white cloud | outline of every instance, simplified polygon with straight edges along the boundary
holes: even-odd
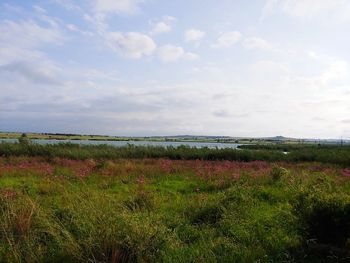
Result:
[[[67,23],[66,28],[69,30],[73,32],[76,32],[81,34],[85,36],[94,36],[94,33],[93,33],[89,31],[85,31],[80,29],[80,28],[73,24],[68,24]]]
[[[6,64],[14,61],[25,60],[29,61],[33,60],[37,60],[40,61],[44,55],[42,52],[34,50],[30,50],[12,45],[0,44],[0,64]]]
[[[136,32],[123,33],[117,32],[110,32],[106,34],[107,40],[108,45],[115,51],[124,56],[129,58],[138,59],[144,56],[148,56],[152,54],[156,49],[156,45],[152,38],[144,34]]]
[[[24,20],[20,22],[5,20],[0,23],[0,64],[12,63],[14,61],[24,61],[22,60],[30,61],[35,60],[42,61],[45,56],[43,52],[36,50],[40,47],[46,44],[53,44],[62,43],[64,39],[62,32],[56,27],[47,27],[39,26],[34,20]]]
[[[249,38],[246,38],[243,42],[242,44],[244,48],[249,49],[256,49],[269,50],[273,49],[273,46],[265,40],[257,37],[253,37]]]
[[[153,26],[151,31],[150,32],[151,35],[156,35],[158,34],[170,32],[172,29],[171,23],[176,20],[176,18],[171,16],[164,16],[162,20],[157,22],[158,23],[151,23]]]
[[[197,29],[187,29],[185,33],[185,40],[186,42],[197,41],[201,40],[206,34],[205,32]]]
[[[217,40],[216,44],[213,45],[213,47],[221,48],[225,48],[233,46],[241,40],[242,34],[238,31],[230,31],[232,32],[228,32],[221,34],[221,35]]]
[[[152,31],[151,29],[151,34],[155,35],[157,34],[170,32],[172,30],[171,25],[163,21],[159,22],[154,25]]]
[[[46,14],[47,12],[45,9],[37,5],[34,5],[33,8],[36,12],[43,14]]]
[[[50,63],[46,62],[46,63],[42,62],[38,63],[34,66],[34,62],[30,64],[25,62],[14,62],[4,65],[0,65],[0,76],[14,76],[18,80],[22,78],[36,84],[55,85],[60,84],[60,81],[56,79],[56,75],[57,71],[55,67]]]
[[[57,44],[62,42],[64,38],[62,34],[57,27],[44,27],[40,26],[32,20],[17,22],[6,20],[0,24],[0,43],[10,44],[14,43],[17,46],[28,47],[32,48],[44,43],[50,43]]]
[[[13,97],[17,100],[21,100],[26,102],[30,98],[35,96],[39,99],[44,101],[46,97],[41,94],[54,86],[56,87],[62,83],[60,77],[60,68],[40,49],[49,45],[62,44],[65,38],[58,24],[54,25],[50,23],[45,26],[33,20],[23,20],[19,22],[9,21],[7,20],[0,23],[0,59],[0,81],[4,84],[1,89],[4,98],[9,97]]]
[[[330,63],[328,68],[319,78],[319,80],[320,84],[325,85],[329,84],[332,81],[337,81],[342,80],[349,75],[349,66],[347,62],[342,60],[335,60]]]
[[[105,13],[115,13],[119,14],[122,13],[126,13],[128,14],[136,12],[138,9],[138,5],[143,1],[141,0],[92,0],[96,12]]]
[[[275,12],[279,10],[291,16],[303,18],[312,18],[320,16],[325,16],[330,17],[333,19],[340,19],[342,20],[350,18],[350,2],[346,0],[267,0],[263,9],[262,17],[263,19]]]
[[[285,79],[287,79],[287,77],[290,73],[288,66],[280,62],[275,61],[271,60],[259,60],[254,63],[250,66],[250,70],[258,80],[259,83],[261,80],[265,80],[265,83],[269,81],[270,81],[269,84],[274,83],[274,84],[278,83],[282,84]]]
[[[315,60],[319,58],[319,56],[316,52],[312,51],[308,51],[310,52],[307,52],[308,56],[312,59],[316,59]]]
[[[68,10],[81,11],[83,10],[78,6],[78,5],[74,3],[70,0],[53,0],[56,4],[60,5],[66,9]]]
[[[77,32],[79,31],[79,29],[76,25],[72,24],[67,24],[66,26],[70,31]]]
[[[108,29],[108,24],[106,21],[106,15],[102,13],[98,13],[93,15],[90,15],[85,13],[83,16],[85,20],[92,24],[93,26],[99,34],[104,34]]]
[[[200,56],[195,53],[190,52],[186,52],[184,56],[185,59],[188,60],[195,60],[199,58],[199,57]]]
[[[32,20],[24,20],[17,22],[6,20],[0,23],[0,52],[0,64],[2,77],[8,78],[8,81],[13,82],[12,78],[23,84],[28,80],[33,82],[58,83],[55,77],[59,69],[48,57],[45,53],[38,49],[49,44],[53,44],[54,45],[63,43],[65,38],[60,28],[56,25],[49,24],[49,25],[45,27]],[[24,87],[25,85],[20,86]]]
[[[164,62],[174,62],[180,59],[193,60],[197,59],[198,57],[198,55],[190,52],[186,52],[182,47],[170,45],[166,45],[161,47],[158,49],[158,55],[160,59]]]

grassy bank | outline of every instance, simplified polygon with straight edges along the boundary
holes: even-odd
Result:
[[[150,158],[166,158],[176,160],[213,160],[250,161],[262,161],[309,162],[318,162],[342,165],[343,166],[350,166],[350,147],[327,146],[325,147],[309,146],[299,147],[285,145],[283,146],[272,146],[273,148],[253,148],[236,150],[234,149],[227,149],[192,148],[184,146],[176,147],[135,146],[131,145],[123,147],[116,147],[105,145],[85,145],[67,144],[47,145],[11,143],[0,143],[0,156],[39,156],[49,158],[59,157],[79,160],[90,159],[110,159],[131,158],[135,159]],[[286,149],[288,150],[288,155],[282,152]]]
[[[50,159],[39,157],[0,157],[0,262],[345,262],[349,262],[350,211],[350,170],[336,166],[312,163],[271,163],[259,161],[249,162],[157,159],[75,160],[54,157]]]

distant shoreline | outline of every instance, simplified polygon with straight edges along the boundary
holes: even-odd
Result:
[[[79,141],[111,141],[109,142],[118,141],[130,141],[167,142],[212,143],[246,144],[277,144],[281,143],[288,144],[350,144],[350,140],[332,139],[309,139],[289,138],[281,136],[256,138],[221,136],[189,135],[161,136],[120,136],[98,135],[60,134],[62,133],[30,133],[32,132],[26,134],[30,140],[55,140],[62,141],[66,140]],[[17,139],[23,134],[19,132],[0,132],[0,139]]]

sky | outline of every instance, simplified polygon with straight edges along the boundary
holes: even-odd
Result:
[[[185,134],[260,137],[281,135],[302,138],[350,138],[350,1],[346,0],[167,0],[48,0],[42,1],[0,0],[0,131],[76,133],[134,136],[173,135]]]

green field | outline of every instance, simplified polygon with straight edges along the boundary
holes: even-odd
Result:
[[[300,149],[294,154],[295,158],[286,157],[279,149],[261,150],[220,150],[181,148],[141,147],[78,146],[66,144],[51,146],[42,146],[30,144],[8,144],[2,143],[0,150],[0,262],[350,262],[350,189],[349,148]],[[333,156],[334,152],[339,152],[339,159],[334,157],[328,162],[302,161],[299,156],[318,158]]]

